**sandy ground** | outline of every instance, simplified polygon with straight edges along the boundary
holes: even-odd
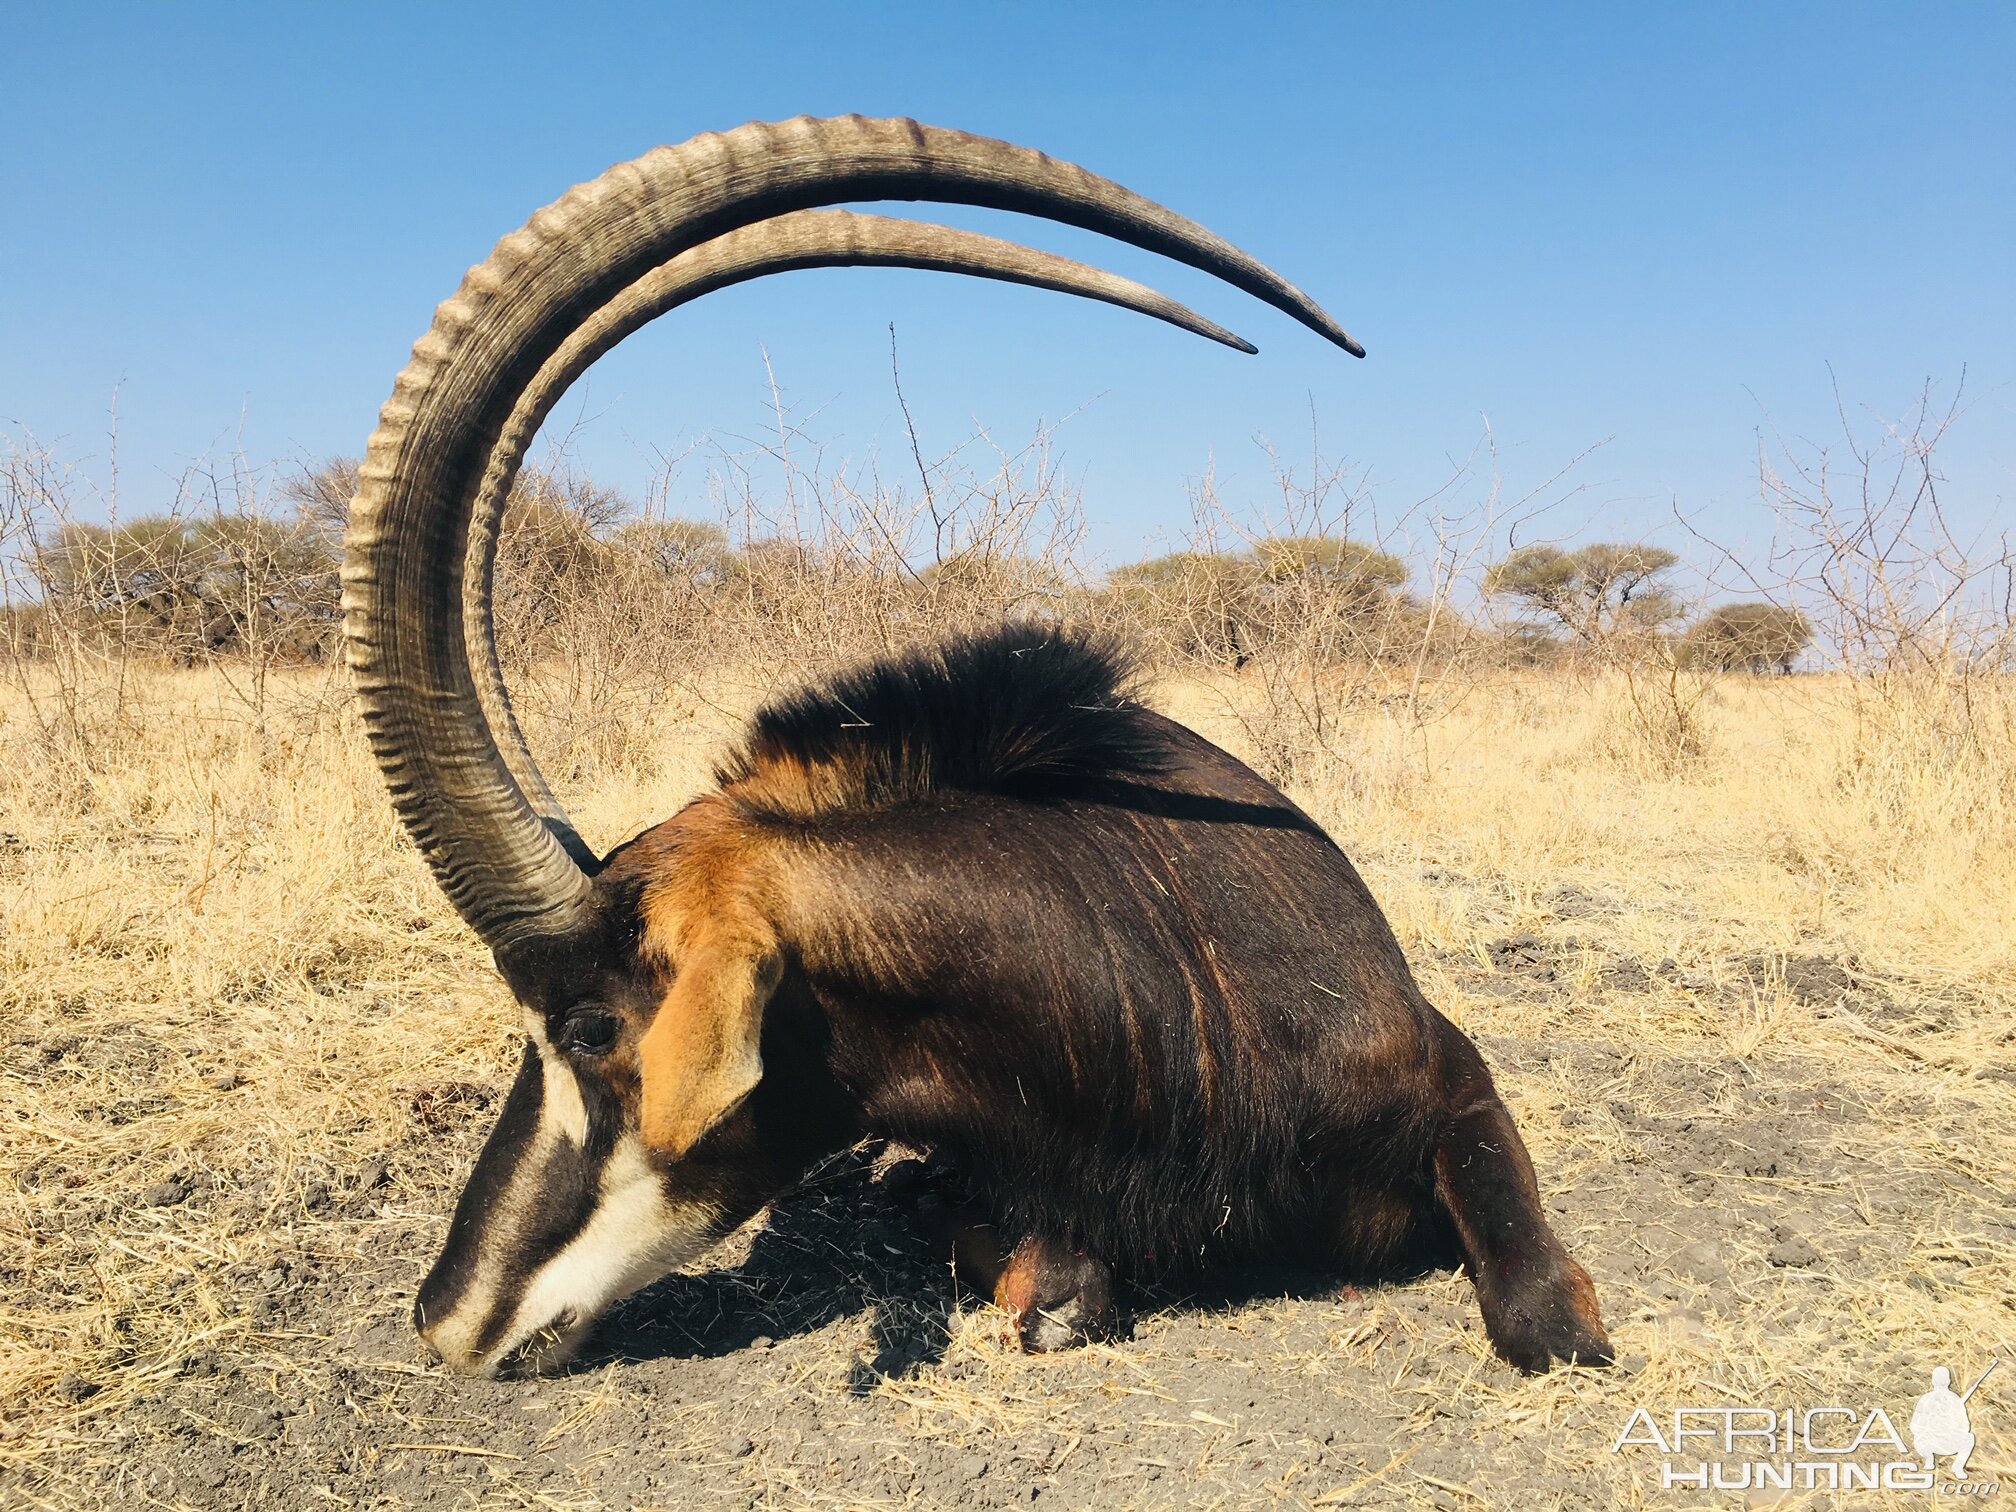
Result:
[[[29,1506],[1442,1507],[1926,1505],[1932,1494],[1662,1490],[1661,1465],[1755,1456],[1614,1446],[1639,1406],[1669,1429],[1675,1407],[1882,1408],[1901,1433],[1934,1364],[1970,1383],[1999,1352],[2003,1364],[1972,1400],[1975,1479],[2016,1495],[2016,950],[2004,810],[1856,792],[1781,691],[1731,694],[1713,771],[1654,778],[1590,753],[1590,722],[1542,699],[1482,713],[1427,782],[1368,756],[1357,777],[1300,793],[1361,862],[1431,996],[1483,1045],[1532,1148],[1559,1232],[1596,1278],[1620,1363],[1523,1379],[1488,1352],[1468,1280],[1453,1274],[1363,1290],[1320,1276],[1256,1278],[1244,1296],[1131,1295],[1124,1338],[1057,1357],[1021,1356],[996,1312],[960,1292],[877,1184],[896,1150],[865,1148],[834,1161],[723,1250],[623,1305],[575,1368],[548,1380],[452,1381],[427,1364],[406,1318],[516,1051],[509,1002],[392,833],[372,776],[339,717],[257,737],[174,713],[187,688],[165,690],[146,748],[93,778],[14,775],[0,832],[6,1143],[0,1151],[0,1504]],[[582,800],[606,840],[666,811],[699,778],[693,758]],[[1170,706],[1236,746],[1238,734],[1179,692]]]

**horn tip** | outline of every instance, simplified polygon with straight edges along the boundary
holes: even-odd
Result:
[[[1366,356],[1366,349],[1322,308],[1296,291],[1296,303],[1290,310],[1303,324],[1352,356],[1361,359]]]

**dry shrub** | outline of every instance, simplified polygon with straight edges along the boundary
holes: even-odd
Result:
[[[821,670],[942,632],[974,628],[1008,617],[1057,617],[1073,607],[1087,579],[1081,557],[1084,522],[1079,489],[1062,471],[1054,449],[1054,427],[1043,426],[1022,446],[1005,445],[983,428],[931,455],[912,431],[910,456],[900,476],[885,476],[878,461],[827,463],[823,452],[778,400],[775,440],[715,447],[708,459],[706,489],[741,556],[729,582],[715,643],[724,662]]]
[[[1621,637],[1601,647],[1592,675],[1594,701],[1605,714],[1595,739],[1595,751],[1613,762],[1658,776],[1681,776],[1708,754],[1711,735],[1705,707],[1714,697],[1716,680],[1699,667],[1690,666],[1682,643],[1668,636],[1644,634]]]
[[[114,767],[142,731],[135,676],[159,663],[212,666],[226,692],[229,714],[262,729],[278,714],[326,712],[341,692],[334,675],[337,611],[337,540],[327,525],[299,511],[272,487],[273,472],[250,467],[242,456],[192,464],[176,479],[164,510],[123,519],[116,465],[103,487],[24,433],[0,439],[0,654],[18,697],[18,715],[32,724],[38,761],[62,783],[87,782],[91,771]],[[275,680],[278,671],[303,664],[324,667],[322,678]]]
[[[1115,573],[1104,599],[1114,617],[1145,644],[1165,670],[1218,689],[1258,770],[1286,786],[1352,789],[1414,781],[1431,765],[1429,731],[1472,697],[1489,668],[1510,662],[1503,628],[1464,610],[1477,597],[1485,553],[1496,536],[1554,507],[1579,490],[1571,476],[1581,457],[1522,493],[1508,490],[1489,432],[1441,487],[1393,512],[1385,511],[1365,472],[1325,456],[1312,428],[1309,461],[1294,463],[1263,439],[1269,488],[1261,499],[1240,504],[1227,498],[1214,466],[1191,490],[1192,527],[1180,551]]]
[[[1490,550],[1578,492],[1575,460],[1531,490],[1508,490],[1488,437],[1434,494],[1390,512],[1360,472],[1325,456],[1313,433],[1306,462],[1267,447],[1261,496],[1233,498],[1213,467],[1191,488],[1191,526],[1178,551],[1099,576],[1082,556],[1083,508],[1045,427],[1015,448],[980,430],[941,450],[910,431],[901,465],[886,473],[877,458],[835,460],[774,384],[768,434],[713,441],[663,465],[640,502],[597,484],[569,461],[567,442],[518,477],[501,535],[495,594],[500,646],[522,724],[554,781],[584,784],[606,771],[650,777],[671,723],[698,715],[713,722],[792,681],[932,635],[1018,616],[1094,621],[1141,648],[1153,666],[1221,690],[1260,769],[1290,786],[1411,782],[1429,767],[1429,731],[1499,669],[1545,668],[1596,709],[1591,748],[1613,765],[1677,777],[1708,755],[1710,703],[1740,667],[1785,666],[1809,632],[1855,712],[1833,761],[1843,783],[1895,794],[2009,739],[2011,552],[1962,549],[1940,511],[1934,450],[1953,418],[1922,398],[1916,419],[1863,439],[1845,422],[1847,456],[1766,456],[1763,486],[1783,528],[1767,570],[1746,577],[1754,602],[1710,610],[1682,633],[1670,552],[1642,544],[1524,545],[1491,562]],[[267,719],[272,669],[327,654],[334,614],[333,540],[354,481],[354,463],[304,470],[192,467],[163,513],[121,525],[116,483],[99,490],[25,438],[6,447],[0,549],[10,666],[52,754],[115,753],[132,729],[128,672],[138,659],[212,664],[256,726]],[[31,687],[18,670],[31,661],[46,672]]]
[[[2006,533],[1968,536],[1952,523],[1944,504],[1938,449],[1961,415],[1961,385],[1945,400],[1927,383],[1902,420],[1849,412],[1836,395],[1840,438],[1830,445],[1793,443],[1778,435],[1759,442],[1760,491],[1777,527],[1764,573],[1749,572],[1724,551],[1718,555],[1733,580],[1809,619],[1821,665],[1845,675],[1827,681],[1817,751],[1844,797],[1899,846],[1926,844],[1933,833],[2004,833],[2016,806],[2016,686],[2016,551]]]
[[[497,592],[500,649],[525,731],[550,778],[581,782],[606,768],[648,776],[669,718],[738,708],[843,664],[955,630],[978,628],[1011,617],[1059,617],[1086,600],[1077,552],[1083,526],[1077,491],[1059,470],[1047,427],[1018,449],[1000,446],[983,430],[930,461],[918,450],[914,480],[885,480],[875,463],[824,465],[821,451],[778,399],[775,439],[714,445],[701,455],[708,509],[720,523],[680,518],[671,507],[678,468],[664,467],[639,505],[601,489],[560,463],[526,471],[500,532]]]

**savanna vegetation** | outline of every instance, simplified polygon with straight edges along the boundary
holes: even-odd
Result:
[[[1279,780],[1356,858],[1432,997],[1484,1046],[1534,1152],[1561,1236],[1597,1277],[1622,1367],[1519,1379],[1490,1356],[1461,1276],[1369,1290],[1298,1285],[1235,1298],[1136,1297],[1131,1339],[1029,1361],[898,1225],[875,1180],[895,1152],[868,1148],[815,1176],[736,1245],[626,1305],[587,1364],[552,1382],[447,1383],[424,1365],[404,1315],[519,1046],[518,1012],[398,829],[349,707],[336,645],[339,536],[351,465],[205,471],[131,511],[24,436],[0,452],[0,1274],[0,1498],[28,1505],[995,1505],[1451,1506],[1635,1504],[1657,1480],[1611,1443],[1637,1404],[1869,1402],[1902,1421],[1935,1362],[1971,1381],[2016,1324],[2016,634],[2007,547],[1952,538],[1937,507],[1939,411],[1834,451],[1773,450],[1763,475],[1776,546],[1744,562],[1699,539],[1541,541],[1560,487],[1516,498],[1488,464],[1428,505],[1385,515],[1342,468],[1272,465],[1260,498],[1197,482],[1181,549],[1115,568],[1087,562],[1079,501],[1044,436],[1013,452],[960,447],[901,486],[715,457],[699,506],[618,496],[558,459],[521,477],[499,552],[496,610],[515,703],[540,760],[589,840],[604,849],[678,808],[754,701],[847,660],[1009,614],[1098,623],[1139,649],[1159,704]],[[1983,1413],[1977,1471],[2009,1464],[1995,1415]]]

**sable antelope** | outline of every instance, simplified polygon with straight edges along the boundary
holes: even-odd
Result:
[[[528,1040],[520,1070],[417,1300],[416,1325],[447,1366],[470,1374],[563,1362],[610,1303],[692,1257],[756,1213],[815,1160],[874,1132],[947,1153],[972,1191],[955,1242],[1038,1349],[1105,1327],[1113,1269],[1199,1270],[1296,1255],[1370,1273],[1462,1262],[1475,1279],[1490,1340],[1519,1368],[1611,1358],[1590,1282],[1547,1227],[1528,1156],[1475,1047],[1424,1000],[1376,903],[1337,846],[1284,796],[1223,751],[1137,703],[1120,660],[1097,641],[1027,625],[873,665],[762,711],[706,796],[601,859],[586,848],[537,772],[502,694],[488,609],[498,515],[528,440],[565,384],[629,329],[706,290],[788,267],[864,263],[928,266],[1030,283],[1124,304],[1250,351],[1239,339],[1136,284],[983,237],[808,208],[847,200],[930,199],[1018,210],[1101,231],[1213,272],[1361,356],[1358,345],[1300,291],[1223,240],[1119,186],[1026,149],[914,123],[850,118],[749,126],[654,151],[572,191],[502,242],[441,308],[384,410],[359,478],[344,567],[345,633],[368,731],[400,817],[524,1008]]]

